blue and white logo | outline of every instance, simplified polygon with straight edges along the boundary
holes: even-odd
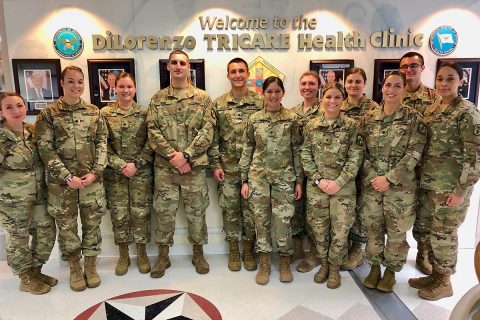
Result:
[[[77,31],[73,29],[69,28],[62,28],[56,32],[53,38],[53,44],[54,48],[58,55],[64,58],[74,58],[80,55],[83,49],[83,41],[81,37]]]
[[[456,31],[453,27],[447,25],[436,28],[432,33],[429,40],[430,46],[433,52],[439,55],[445,56],[453,52],[457,45],[458,41],[458,35]]]

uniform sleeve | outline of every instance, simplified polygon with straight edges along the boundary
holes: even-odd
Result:
[[[302,142],[302,138],[301,134],[300,125],[296,118],[294,121],[293,119],[292,134],[292,143],[291,141],[293,157],[296,180],[297,183],[302,183],[305,175],[303,169],[301,162],[300,150]]]
[[[153,151],[157,153],[164,158],[168,159],[167,155],[176,151],[171,145],[165,137],[160,126],[160,121],[157,108],[154,103],[152,98],[149,108],[147,116],[148,143]]]
[[[154,158],[154,153],[151,147],[148,142],[149,141],[146,141],[142,150],[139,157],[135,160],[138,160],[142,165],[143,166],[147,165],[148,163],[152,163]]]
[[[463,114],[460,119],[459,128],[460,137],[463,143],[463,153],[464,157],[463,162],[463,166],[459,182],[455,187],[453,191],[455,195],[463,198],[471,186],[477,182],[480,177],[480,116],[478,112],[472,108]]]
[[[122,158],[117,155],[115,151],[112,147],[110,143],[108,141],[107,148],[107,155],[108,165],[115,170],[115,171],[120,172],[122,171],[122,167],[127,163]]]
[[[369,153],[367,143],[366,145],[367,140],[365,138],[365,146],[363,162],[360,169],[360,176],[366,179],[366,180],[370,180],[377,176],[378,176],[378,174],[373,165],[370,158],[370,154]],[[366,121],[367,117],[365,114],[360,120],[360,129],[365,135]]]
[[[219,127],[218,123],[219,119],[217,111],[217,106],[215,101],[212,108],[213,113],[212,113],[215,120],[215,123],[213,139],[212,143],[207,152],[209,163],[211,170],[215,171],[216,169],[221,168],[220,160],[219,141]]]
[[[206,153],[211,144],[213,140],[215,124],[216,124],[215,118],[213,114],[212,103],[209,97],[207,97],[205,102],[206,106],[202,122],[202,127],[197,134],[191,143],[184,151],[192,158],[199,156]]]
[[[94,142],[95,146],[95,156],[93,168],[92,173],[97,177],[101,176],[107,164],[107,144],[108,132],[106,126],[105,119],[99,114],[99,118],[97,122],[97,128],[95,140]]]
[[[304,128],[303,137],[303,143],[300,149],[300,157],[302,166],[304,171],[304,175],[306,175],[309,180],[313,181],[318,179],[319,180],[322,178],[320,174],[314,159],[312,141],[312,137],[314,129],[314,126],[309,123],[307,123]]]
[[[354,126],[353,132],[352,132],[350,140],[350,144],[347,156],[347,160],[339,176],[337,177],[336,182],[341,188],[348,182],[355,178],[362,164],[365,146],[365,141],[364,136],[360,130],[359,126]]]
[[[243,139],[243,146],[242,155],[239,162],[239,165],[241,173],[241,180],[248,180],[248,175],[252,160],[254,151],[256,146],[253,126],[250,119],[247,122],[246,128],[244,132]]]

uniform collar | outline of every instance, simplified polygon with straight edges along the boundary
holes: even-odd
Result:
[[[171,86],[167,87],[167,93],[168,97],[170,97],[174,98],[178,100],[184,99],[191,98],[194,96],[195,87],[190,84],[185,89],[185,95],[184,97],[180,97],[176,95],[175,90],[176,89]]]
[[[375,110],[375,120],[379,121],[382,120],[386,122],[389,122],[400,119],[404,116],[405,107],[402,103],[393,114],[387,116],[384,112],[383,110],[384,106],[383,102],[379,108]]]
[[[255,99],[256,95],[253,91],[247,89],[247,93],[240,101],[236,101],[234,97],[233,96],[231,91],[228,92],[226,97],[226,101],[228,105],[236,106],[247,105],[252,105],[256,104],[256,103]]]
[[[352,109],[360,107],[360,106],[367,98],[365,94],[362,94],[362,95],[357,104],[355,105],[351,104],[348,100],[349,99],[345,99],[345,100],[341,108],[342,111],[348,111]]]
[[[340,112],[339,117],[337,118],[332,122],[331,122],[325,118],[325,115],[323,111],[318,118],[319,119],[319,123],[318,127],[330,127],[335,128],[340,127],[344,124],[346,116],[345,117],[344,113]]]
[[[131,108],[127,109],[123,109],[119,107],[118,101],[112,105],[112,111],[118,114],[124,115],[125,116],[136,113],[138,108],[138,106],[136,102],[134,101]]]
[[[82,98],[80,98],[80,102],[76,104],[72,105],[70,105],[65,102],[61,99],[58,100],[60,109],[70,111],[74,111],[78,109],[86,109],[85,102]]]

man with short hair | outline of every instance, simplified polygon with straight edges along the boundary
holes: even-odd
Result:
[[[27,93],[28,101],[38,101],[51,100],[53,99],[51,91],[43,87],[44,83],[44,79],[45,73],[37,72],[33,72],[30,78],[33,85],[33,87],[29,88]]]
[[[107,76],[107,80],[108,88],[104,90],[103,91],[102,100],[107,101],[115,101],[117,100],[117,96],[115,90],[115,84],[116,76],[114,72],[110,71]]]

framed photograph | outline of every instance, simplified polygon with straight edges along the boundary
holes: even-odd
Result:
[[[386,74],[393,71],[399,71],[399,59],[375,59],[374,66],[374,77],[373,82],[372,99],[380,104],[383,99],[382,90],[381,91],[383,80]]]
[[[63,90],[60,83],[61,73],[60,59],[12,59],[12,64],[14,76],[15,90],[26,100],[28,109],[26,114],[37,114],[49,104],[63,95]]]
[[[6,92],[6,84],[5,80],[3,64],[1,58],[0,59],[0,93],[2,92]]]
[[[321,82],[320,87],[323,88],[327,82],[338,82],[344,85],[345,75],[345,71],[350,68],[354,66],[354,60],[310,60],[310,70],[316,71],[319,73]],[[319,96],[322,94],[320,89]]]
[[[446,58],[444,59],[437,59],[437,70],[444,63],[449,62],[453,62],[457,63],[462,67],[463,71],[463,77],[462,82],[459,88],[459,94],[463,96],[464,99],[468,100],[476,105],[478,99],[479,93],[480,63],[480,58]]]
[[[91,103],[101,108],[108,104],[116,101],[117,97],[115,90],[115,79],[118,74],[122,72],[128,72],[135,78],[135,72],[134,59],[88,59],[87,62],[88,66]],[[136,102],[136,95],[134,99]]]
[[[190,80],[191,84],[196,87],[200,89],[205,90],[205,66],[204,59],[190,59],[190,74],[191,72]],[[160,59],[159,62],[160,85],[160,89],[167,88],[170,84],[170,76],[169,72],[167,68],[168,59]]]

